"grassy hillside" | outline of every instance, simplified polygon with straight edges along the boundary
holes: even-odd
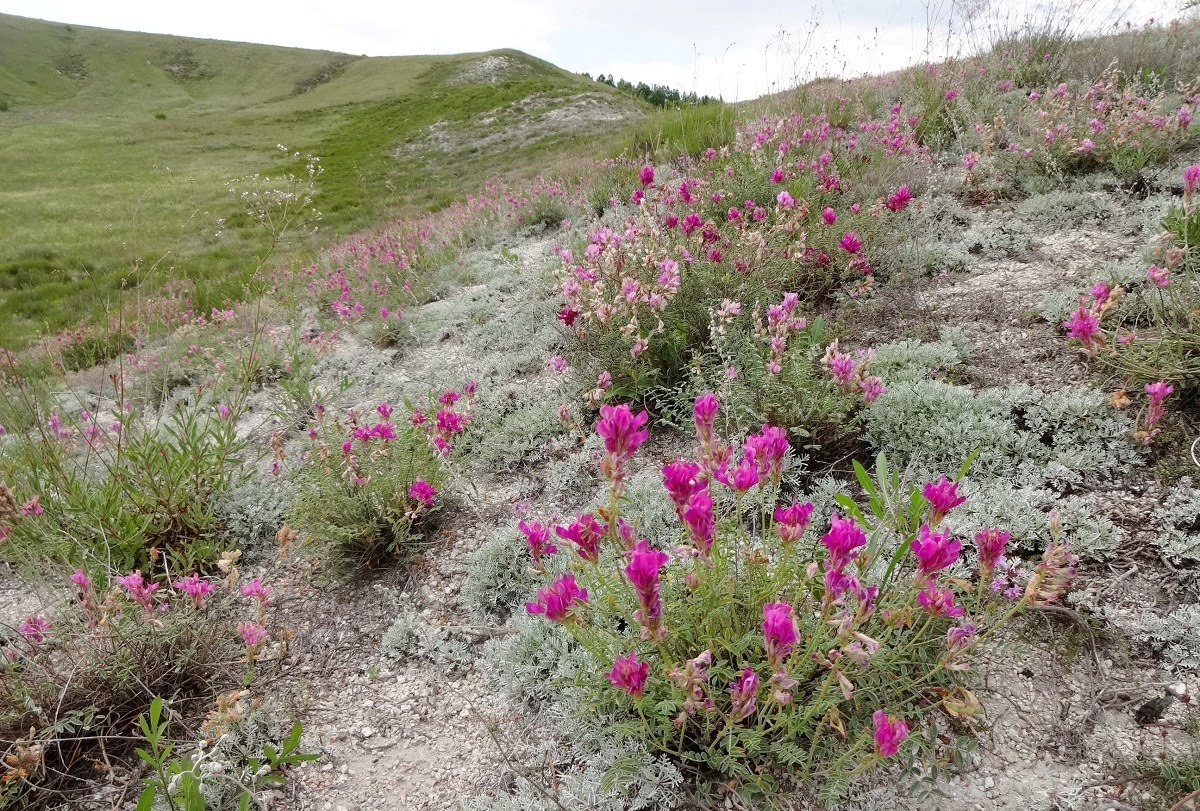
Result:
[[[639,105],[614,91],[516,51],[458,55],[366,58],[334,53],[84,28],[0,15],[0,163],[5,169],[0,205],[0,344],[11,346],[110,307],[120,289],[177,277],[197,281],[197,305],[206,308],[236,296],[265,246],[260,232],[225,187],[232,177],[302,170],[303,161],[282,161],[277,145],[321,157],[321,230],[330,236],[366,224],[395,208],[437,208],[498,172],[532,173],[599,133],[613,133],[625,118],[640,113]]]

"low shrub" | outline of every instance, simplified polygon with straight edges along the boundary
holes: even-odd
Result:
[[[587,710],[609,720],[609,732],[748,794],[775,790],[782,778],[817,781],[827,803],[845,796],[852,775],[895,762],[913,775],[925,767],[935,781],[956,745],[944,735],[981,711],[967,679],[971,654],[1024,606],[1053,602],[1066,587],[1075,567],[1052,513],[1046,553],[1005,595],[994,590],[993,575],[1020,576],[1002,561],[1008,534],[994,527],[977,535],[981,561],[977,572],[956,565],[963,546],[944,519],[963,500],[945,477],[921,490],[903,485],[881,456],[876,480],[856,469],[870,505],[864,510],[843,494],[821,541],[806,540],[812,505],[776,505],[787,444],[770,425],[734,449],[714,434],[717,400],[711,394],[696,400],[697,460],[672,462],[663,468],[664,485],[674,502],[679,526],[670,551],[652,547],[623,516],[629,459],[646,437],[645,414],[635,415],[625,406],[603,408],[596,432],[606,441],[600,467],[610,485],[605,503],[565,526],[526,532],[533,569],[544,569],[551,539],[571,558],[569,570],[537,593],[526,610],[560,626],[587,656],[567,676],[583,690]],[[544,662],[529,680],[553,678],[567,652],[560,644],[557,656],[541,650],[524,663]],[[531,651],[532,639],[509,641],[509,651]]]
[[[993,261],[1023,257],[1034,245],[1034,235],[1032,229],[1021,220],[1010,219],[1002,222],[981,223],[972,227],[963,235],[961,245],[967,253],[980,256]]]
[[[138,724],[147,745],[136,752],[154,773],[139,796],[139,806],[152,808],[163,799],[172,808],[248,811],[251,806],[266,807],[269,801],[268,791],[276,791],[287,782],[289,769],[319,756],[299,751],[302,727],[298,721],[285,729],[277,712],[260,700],[248,698],[248,691],[235,691],[219,695],[212,711],[201,727],[199,740],[178,755],[181,744],[167,738],[169,720],[164,717],[162,699],[156,697]]]
[[[1026,173],[1040,175],[1062,185],[1071,174],[1106,169],[1112,171],[1128,184],[1143,182],[1147,171],[1190,142],[1193,110],[1190,100],[1155,89],[1147,93],[1135,83],[1127,82],[1115,65],[1093,82],[1064,82],[1030,91],[1020,108],[995,117],[991,122],[981,122],[970,131],[968,182],[975,180],[976,162],[981,176],[997,171],[1015,183]]]
[[[928,342],[912,339],[906,339],[876,346],[870,364],[871,371],[889,385],[901,382],[923,380],[942,376],[957,369],[970,355],[973,350],[972,344],[958,328],[942,327],[939,341]]]
[[[972,470],[979,475],[1012,475],[1017,465],[1012,452],[1018,440],[1011,419],[1011,410],[1000,395],[993,391],[974,392],[968,388],[937,380],[921,380],[891,385],[865,412],[865,436],[872,445],[896,463],[912,467],[917,477],[955,466],[976,451],[980,452]]]
[[[1062,190],[1056,190],[1045,194],[1031,197],[1018,204],[1017,213],[1025,220],[1059,230],[1066,230],[1088,225],[1095,227],[1112,217],[1115,213],[1110,202],[1101,195]]]
[[[642,167],[622,196],[638,208],[622,227],[595,227],[586,243],[560,249],[562,265],[557,275],[564,301],[560,317],[578,340],[567,351],[576,365],[611,376],[615,396],[645,400],[650,389],[671,390],[685,381],[692,365],[715,337],[736,321],[772,348],[773,374],[798,320],[797,304],[821,302],[837,290],[857,296],[874,284],[873,268],[911,228],[910,204],[915,198],[908,178],[926,159],[905,120],[894,114],[886,120],[862,122],[857,133],[833,127],[825,116],[796,116],[751,120],[742,125],[732,146],[707,150],[700,159],[681,158],[673,168]]]
[[[332,418],[321,408],[309,429],[310,448],[293,474],[297,496],[289,514],[289,523],[342,572],[406,557],[423,546],[423,532],[431,515],[441,507],[439,492],[447,478],[446,458],[467,424],[475,387],[471,382],[460,392],[447,389],[429,409],[413,409],[404,421],[392,421],[393,407],[381,403],[371,415],[351,410],[344,419]]]
[[[1155,260],[1139,279],[1123,279],[1113,287],[1102,281],[1093,286],[1089,295],[1079,295],[1078,305],[1062,323],[1070,339],[1078,340],[1083,350],[1102,364],[1140,383],[1163,381],[1194,388],[1200,383],[1200,328],[1193,304],[1200,292],[1200,208],[1195,199],[1196,186],[1200,183],[1200,166],[1192,165],[1184,171],[1184,196],[1182,206],[1171,206],[1161,224],[1163,228],[1153,246]]]
[[[92,795],[96,768],[133,763],[138,738],[129,734],[159,696],[169,696],[170,717],[181,720],[181,728],[194,729],[205,716],[215,694],[251,684],[255,663],[268,649],[267,606],[271,589],[255,580],[237,589],[236,555],[226,555],[227,578],[223,584],[193,574],[157,581],[136,570],[119,578],[109,571],[97,571],[95,580],[80,568],[70,577],[72,599],[48,615],[29,616],[0,650],[0,689],[7,698],[0,706],[0,747],[3,751],[0,800],[18,801],[25,808],[56,807]]]
[[[1163,555],[1174,565],[1200,565],[1200,491],[1190,478],[1184,477],[1172,488],[1161,505],[1154,510],[1155,543]]]
[[[911,467],[917,476],[928,476],[953,467],[958,461],[978,451],[973,467],[976,474],[1007,477],[1018,475],[1029,484],[1094,482],[1118,479],[1143,462],[1145,453],[1135,442],[1135,422],[1124,412],[1113,408],[1102,392],[1084,387],[1068,387],[1049,393],[1027,386],[973,391],[941,380],[903,381],[889,388],[865,410],[866,436],[873,446],[893,459]]]

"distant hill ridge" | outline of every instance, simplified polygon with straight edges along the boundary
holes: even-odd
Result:
[[[364,57],[332,52],[109,30],[0,15],[0,161],[6,172],[0,202],[0,346],[47,328],[66,325],[125,287],[144,283],[132,263],[170,254],[170,276],[221,281],[200,298],[234,296],[261,239],[228,192],[226,182],[238,176],[299,171],[306,153],[320,156],[322,229],[330,235],[369,225],[398,208],[434,209],[479,188],[489,175],[536,173],[567,150],[584,151],[649,108],[618,91],[516,50],[441,56]],[[278,143],[300,154],[300,161],[280,156]]]

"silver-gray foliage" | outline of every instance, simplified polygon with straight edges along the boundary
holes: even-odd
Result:
[[[991,260],[1000,260],[1019,257],[1027,252],[1034,246],[1034,235],[1032,229],[1023,221],[1015,219],[1008,219],[1001,222],[980,223],[967,230],[962,239],[961,246],[969,253],[982,256]]]
[[[1097,514],[1092,498],[1085,496],[1060,496],[1050,489],[1031,485],[1016,485],[1005,479],[974,480],[967,478],[959,492],[967,498],[966,502],[955,510],[950,520],[956,531],[968,537],[985,528],[999,528],[1012,533],[1011,549],[1039,554],[1049,542],[1049,511],[1057,508],[1064,535],[1073,551],[1088,560],[1102,560],[1112,557],[1124,537],[1123,531],[1107,518]]]
[[[296,494],[295,484],[285,477],[274,477],[262,472],[256,472],[247,478],[239,485],[221,495],[215,506],[216,515],[237,547],[246,550],[259,550],[271,543],[276,533],[285,521],[286,513]]]
[[[1153,522],[1155,533],[1155,543],[1166,558],[1176,565],[1183,565],[1200,563],[1200,490],[1195,487],[1192,479],[1184,477],[1172,488],[1160,507],[1154,511]]]
[[[534,598],[537,590],[549,582],[550,574],[542,575],[532,571],[528,546],[523,535],[514,523],[500,528],[489,536],[468,562],[467,577],[461,592],[461,598],[468,613],[476,621],[492,623],[505,623],[513,614],[522,611],[524,603]],[[548,558],[546,563],[552,573],[563,567],[571,550],[560,548],[559,554]]]
[[[971,342],[958,328],[944,327],[939,341],[928,342],[912,339],[900,340],[878,346],[870,366],[871,373],[881,377],[887,385],[908,381],[926,380],[939,374],[959,367],[972,351]]]
[[[1018,204],[1017,213],[1023,219],[1048,230],[1063,230],[1077,228],[1086,224],[1099,225],[1113,216],[1114,209],[1110,199],[1102,193],[1091,193],[1063,190],[1056,190],[1031,197]]]
[[[1200,667],[1200,604],[1193,603],[1180,606],[1166,615],[1159,615],[1149,612],[1141,616],[1137,624],[1136,637],[1161,654],[1164,661],[1180,670],[1197,671]]]
[[[542,714],[542,720],[557,732],[552,738],[532,743],[512,742],[514,759],[534,767],[550,762],[572,764],[544,781],[536,768],[525,769],[509,794],[466,799],[463,807],[469,811],[560,811],[563,807],[577,811],[672,811],[681,807],[683,776],[677,767],[663,756],[654,756],[636,741],[618,739],[607,731],[605,719],[560,708]]]
[[[493,639],[484,644],[482,654],[486,664],[485,671],[496,689],[512,704],[537,707],[558,699],[566,686],[573,682],[580,670],[591,667],[590,659],[559,625],[520,612],[513,615],[508,625],[515,633]]]
[[[384,653],[392,658],[403,659],[418,657],[440,665],[452,665],[465,664],[474,658],[470,640],[457,628],[447,626],[428,620],[410,605],[401,604],[399,612],[391,627],[383,634],[382,643]]]
[[[1018,477],[1028,483],[1104,481],[1118,478],[1142,461],[1143,452],[1131,442],[1132,422],[1127,414],[1109,408],[1102,393],[1085,387],[1069,387],[1049,393],[1025,385],[980,392],[934,379],[896,383],[866,410],[867,439],[897,464],[909,465],[917,476],[953,474],[973,451],[980,451],[972,467],[972,475]]]

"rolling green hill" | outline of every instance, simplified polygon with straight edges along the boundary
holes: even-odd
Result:
[[[487,176],[505,173],[533,174],[589,141],[594,154],[596,136],[611,137],[643,107],[615,91],[515,50],[448,56],[360,57],[336,53],[85,28],[0,15],[0,272],[0,345],[12,346],[110,307],[120,289],[179,277],[196,281],[197,305],[203,308],[237,296],[264,247],[262,235],[228,192],[226,182],[241,176],[302,170],[305,154],[319,155],[323,169],[317,203],[326,237],[373,222],[395,209],[433,209],[478,187]],[[301,160],[282,159],[279,143],[301,154]]]

